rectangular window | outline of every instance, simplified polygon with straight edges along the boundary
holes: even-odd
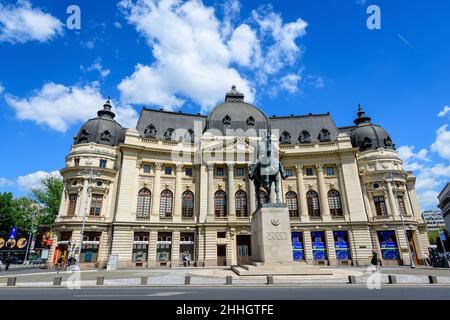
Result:
[[[301,261],[305,260],[304,253],[303,236],[302,232],[292,232],[291,236],[292,240],[293,254],[294,261]]]
[[[314,260],[319,261],[328,260],[327,251],[325,237],[325,232],[321,231],[316,231],[318,232],[311,232],[312,242],[312,248],[313,256]]]
[[[146,173],[150,173],[151,171],[151,166],[149,165],[144,165],[143,168],[143,172]]]
[[[89,263],[97,262],[101,233],[90,232],[86,232],[83,238],[83,244],[81,252],[81,257],[80,262],[84,262]]]
[[[395,231],[378,231],[378,238],[381,251],[382,257],[385,260],[396,260],[400,259],[400,257],[398,245],[396,237]]]
[[[90,211],[90,215],[93,216],[100,216],[101,212],[103,197],[103,195],[99,194],[92,194]]]
[[[134,235],[132,259],[133,262],[143,262],[147,261],[148,257],[149,235],[149,233],[143,232],[135,232]]]
[[[224,176],[224,168],[220,167],[216,168],[216,176]]]
[[[217,238],[221,239],[225,239],[226,237],[226,232],[217,232]]]
[[[286,173],[288,177],[292,177],[293,175],[293,170],[292,169],[288,169],[287,168]]]
[[[374,196],[373,198],[376,210],[377,215],[380,216],[387,216],[388,214],[384,196]]]
[[[77,167],[80,165],[80,158],[74,158],[74,166]]]
[[[191,168],[186,168],[185,171],[185,175],[191,177],[193,176],[193,169]]]
[[[314,176],[314,172],[313,168],[307,168],[305,169],[306,175],[307,176]]]
[[[334,231],[333,233],[337,260],[350,260],[351,258],[351,254],[350,250],[348,232],[346,231]]]
[[[194,233],[181,233],[180,236],[180,258],[181,260],[186,256],[188,260],[186,261],[192,262],[194,259],[195,246]]]
[[[237,168],[235,174],[237,177],[243,177],[244,175],[244,168]]]
[[[397,199],[398,203],[399,213],[403,216],[407,215],[405,203],[404,198],[403,196],[398,196]]]
[[[101,159],[99,162],[99,167],[102,168],[106,168],[107,162],[107,160]]]
[[[76,194],[70,194],[69,197],[69,203],[67,215],[75,215],[75,211],[77,202],[78,195]]]
[[[165,168],[165,174],[167,175],[171,175],[172,173],[172,167],[168,167],[170,166],[166,167]]]
[[[158,232],[157,251],[157,261],[164,263],[165,263],[171,260],[171,253],[172,237],[172,233],[170,233],[160,232],[159,234]]]
[[[332,167],[326,167],[325,171],[327,176],[334,176],[335,174],[334,168]]]

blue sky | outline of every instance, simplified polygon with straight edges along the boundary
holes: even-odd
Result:
[[[87,1],[22,0],[17,2],[0,0],[0,127],[2,156],[0,160],[0,192],[11,191],[18,195],[26,194],[28,187],[37,185],[41,177],[61,169],[73,138],[82,122],[94,116],[106,97],[111,96],[119,121],[126,126],[134,126],[137,114],[143,106],[205,113],[223,98],[224,94],[233,82],[252,101],[270,115],[281,115],[331,112],[337,126],[351,125],[360,102],[375,123],[383,125],[392,136],[406,164],[418,177],[417,188],[423,208],[434,208],[436,196],[450,177],[450,110],[449,54],[450,44],[450,2],[445,0],[427,1],[300,0],[294,1],[155,1],[151,0]],[[77,5],[81,11],[81,30],[70,30],[66,24],[68,4]],[[365,24],[369,16],[366,11],[369,5],[378,5],[381,10],[381,30],[369,30]]]

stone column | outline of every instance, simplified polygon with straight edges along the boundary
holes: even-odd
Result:
[[[392,184],[391,182],[387,182],[388,197],[391,210],[391,212],[396,220],[400,218],[399,213],[397,209],[397,204],[396,202],[397,200],[394,195],[393,190]]]
[[[154,221],[159,221],[159,215],[160,197],[161,189],[160,191],[161,178],[161,174],[162,164],[160,163],[155,163],[154,166],[154,182],[152,200],[152,206],[151,217],[152,215]]]
[[[153,267],[157,265],[157,259],[156,255],[157,245],[157,240],[158,232],[156,231],[151,231],[149,236],[149,240],[148,259],[148,265],[151,267]],[[159,267],[159,262],[158,265]]]
[[[227,165],[228,171],[228,197],[227,195],[228,203],[228,214],[229,220],[235,220],[236,218],[235,203],[234,182],[234,164],[229,164]]]
[[[256,202],[255,187],[253,181],[249,179],[247,179],[248,181],[248,190],[247,188],[249,195],[248,193],[249,205],[248,204],[249,211],[249,216],[251,216],[256,210]]]
[[[174,221],[181,221],[181,217],[182,197],[182,181],[183,165],[176,165],[176,180],[175,184],[174,205],[174,211],[173,218],[174,216]]]
[[[314,264],[314,262],[312,250],[312,246],[311,231],[309,230],[303,232],[304,250],[304,254],[306,263],[309,264]]]
[[[88,201],[88,196],[89,180],[87,179],[85,179],[83,183],[82,197],[81,198],[79,209],[77,213],[77,214],[79,217],[83,217],[86,207],[86,201]],[[89,210],[89,203],[87,203],[87,210]]]
[[[301,216],[306,217],[308,217],[308,211],[306,199],[306,193],[303,176],[303,165],[299,165],[295,167],[297,176],[297,193]]]
[[[341,164],[338,164],[338,176],[339,186],[342,204],[344,215],[348,217],[350,213],[349,210],[348,204],[347,193],[345,188],[343,171],[342,168]]]
[[[214,164],[210,163],[207,164],[208,178],[208,188],[207,186],[208,194],[208,204],[207,206],[208,210],[207,215],[210,219],[214,220],[214,188],[213,184],[214,172]]]
[[[330,265],[337,265],[336,251],[334,241],[333,231],[329,230],[325,232],[326,242],[328,257],[328,258]]]
[[[318,184],[319,194],[319,198],[321,210],[321,213],[323,217],[329,217],[330,215],[327,190],[325,182],[324,174],[322,165],[318,165],[316,166],[317,170]]]
[[[179,267],[180,261],[180,232],[178,231],[174,231],[172,234],[172,238],[171,257],[171,266],[172,268],[177,267]]]
[[[371,221],[373,220],[372,203],[373,202],[369,194],[368,194],[366,185],[363,181],[361,184],[364,202],[365,202],[367,216],[370,222]]]

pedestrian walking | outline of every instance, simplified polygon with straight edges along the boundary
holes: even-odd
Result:
[[[12,263],[12,257],[10,253],[8,253],[7,257],[5,259],[5,272],[7,272],[11,263]]]
[[[64,258],[62,255],[57,261],[57,273],[60,273],[61,267],[63,264]]]

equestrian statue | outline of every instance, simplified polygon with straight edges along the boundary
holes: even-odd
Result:
[[[271,187],[274,182],[275,185],[276,203],[281,203],[280,196],[280,175],[282,179],[286,179],[288,176],[285,171],[283,166],[273,151],[272,138],[272,134],[269,130],[262,140],[262,141],[258,143],[256,153],[255,152],[256,158],[254,162],[250,167],[249,172],[249,179],[253,181],[255,188],[257,207],[260,208],[265,203],[271,203]],[[265,197],[264,202],[262,202],[260,191],[262,187],[265,191]]]

